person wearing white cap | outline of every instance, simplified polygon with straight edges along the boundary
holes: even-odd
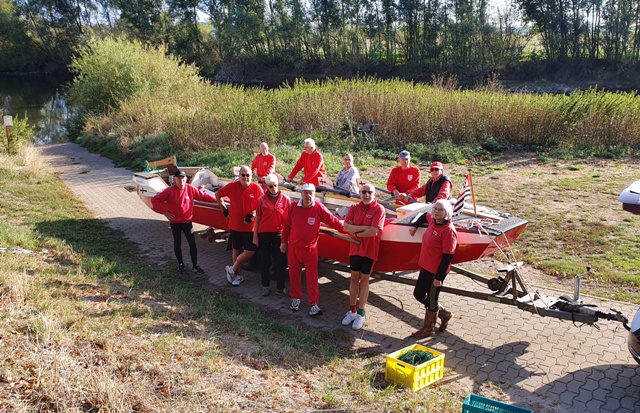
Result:
[[[435,161],[430,166],[431,178],[422,186],[411,192],[409,195],[401,194],[401,196],[405,195],[405,199],[410,203],[417,202],[418,199],[424,196],[426,203],[433,203],[439,200],[448,200],[451,198],[452,188],[452,182],[447,176],[443,174],[443,163]]]
[[[192,272],[199,274],[204,274],[204,270],[198,265],[197,258],[197,250],[192,221],[194,200],[206,202],[216,202],[214,197],[204,192],[202,192],[190,184],[186,183],[186,174],[178,169],[174,174],[174,185],[170,186],[154,196],[151,200],[153,206],[153,210],[164,215],[169,220],[174,242],[174,250],[178,263],[178,273],[183,274],[185,269],[181,247],[181,234],[184,233],[190,248],[190,253],[192,264]]]
[[[409,151],[403,150],[398,155],[398,161],[400,165],[393,168],[390,173],[387,183],[387,190],[393,193],[396,198],[396,202],[402,204],[406,204],[405,196],[402,195],[405,194],[410,193],[419,187],[420,181],[420,170],[416,167],[410,166],[410,159],[411,159]]]
[[[292,202],[285,220],[282,235],[281,252],[288,254],[291,303],[290,308],[293,312],[299,310],[302,293],[302,267],[304,263],[306,275],[306,282],[310,316],[322,315],[322,311],[318,305],[319,299],[318,276],[318,242],[320,225],[323,224],[343,233],[343,223],[329,211],[323,204],[315,201],[315,188],[313,184],[308,183],[302,186],[301,199],[297,202]]]

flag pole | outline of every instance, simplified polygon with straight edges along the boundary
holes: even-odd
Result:
[[[472,178],[472,174],[471,169],[468,169],[469,184],[470,186],[472,198],[473,205],[474,211],[474,216],[477,216],[476,202],[475,197],[475,192],[473,188]]]

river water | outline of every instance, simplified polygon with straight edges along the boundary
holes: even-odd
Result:
[[[0,113],[13,116],[13,120],[28,118],[29,122],[35,129],[34,143],[41,144],[62,142],[68,140],[64,124],[71,114],[71,110],[64,96],[65,86],[64,81],[52,78],[45,79],[38,77],[25,76],[21,77],[0,77]],[[0,129],[0,140],[6,139],[4,131]],[[0,117],[0,127],[3,121]]]

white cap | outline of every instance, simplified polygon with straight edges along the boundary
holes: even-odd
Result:
[[[302,187],[301,191],[311,191],[315,192],[316,188],[315,188],[314,184],[309,183],[305,183]]]

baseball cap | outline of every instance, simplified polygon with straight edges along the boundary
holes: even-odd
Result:
[[[176,170],[176,172],[174,174],[175,177],[186,177],[186,173],[180,170]]]
[[[434,169],[436,168],[442,170],[443,168],[443,164],[440,162],[436,162],[438,161],[434,162],[430,165],[430,169]]]
[[[409,158],[410,156],[410,152],[405,150],[403,150],[398,154],[398,158],[402,160],[405,160]]]
[[[316,189],[314,184],[308,183],[307,183],[303,185],[301,191],[314,191],[314,193]]]

